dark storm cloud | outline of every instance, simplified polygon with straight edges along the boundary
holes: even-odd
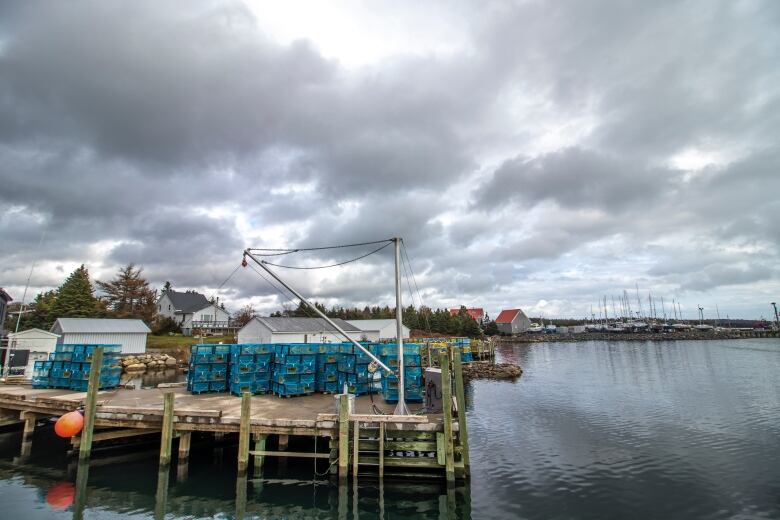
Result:
[[[581,300],[589,291],[602,292],[602,273],[612,270],[692,292],[752,282],[776,283],[780,236],[776,225],[780,126],[778,4],[774,2],[560,2],[489,3],[470,10],[462,50],[451,54],[402,54],[359,68],[346,68],[321,53],[314,41],[275,42],[241,2],[60,3],[12,2],[0,6],[0,261],[4,265],[0,285],[21,284],[43,229],[47,229],[41,259],[67,264],[93,260],[107,273],[126,261],[142,264],[155,284],[171,278],[177,287],[216,288],[233,269],[243,246],[319,245],[404,236],[426,296],[434,301],[484,298],[488,304],[513,306],[542,297]],[[366,259],[359,268],[317,276],[290,274],[299,287],[323,300],[369,302],[393,297],[385,282],[391,267],[389,249]],[[242,269],[219,293],[232,299],[269,298],[277,294],[255,274]],[[695,171],[679,171],[672,157],[692,149],[721,161]],[[703,267],[676,259],[680,244],[690,244],[690,257],[712,257]],[[325,253],[291,261],[323,263],[343,256]]]

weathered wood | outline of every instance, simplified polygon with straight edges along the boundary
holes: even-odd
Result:
[[[278,449],[281,451],[287,450],[289,445],[289,435],[287,434],[282,434],[278,436]]]
[[[180,464],[184,462],[188,459],[190,451],[191,446],[191,442],[192,432],[182,432],[179,438],[178,453],[178,457],[177,462]]]
[[[399,424],[404,423],[429,423],[429,418],[424,415],[417,416],[413,415],[406,416],[388,415],[356,414],[349,414],[348,419],[350,421],[359,421],[365,423],[395,423]],[[333,414],[318,414],[317,420],[323,422],[340,420],[340,416]]]
[[[381,480],[384,475],[384,462],[385,440],[385,423],[380,423],[379,428],[379,447],[378,452],[379,476]],[[380,500],[383,500],[383,495],[380,495]],[[381,487],[380,492],[381,494]],[[382,511],[383,514],[383,508]]]
[[[165,520],[166,508],[168,500],[168,493],[170,473],[168,467],[161,464],[158,471],[158,478],[155,496],[155,501],[154,516],[155,520]]]
[[[372,451],[377,449],[376,444],[378,442],[382,443],[385,450],[394,451],[405,451],[428,452],[436,451],[437,445],[435,441],[403,441],[365,440],[366,439],[360,441],[360,451]]]
[[[160,452],[159,463],[161,467],[167,467],[171,461],[171,450],[173,431],[174,407],[175,394],[172,391],[163,395],[163,406],[164,410],[161,434]]]
[[[360,444],[359,435],[360,429],[360,425],[359,421],[355,421],[353,427],[353,475],[355,478],[358,474],[359,446]]]
[[[254,450],[252,454],[254,457],[254,472],[257,477],[261,474],[264,463],[264,456],[259,453],[265,451],[267,434],[254,434]]]
[[[123,438],[143,436],[158,434],[161,430],[149,429],[143,429],[134,428],[130,429],[126,429],[103,432],[95,433],[93,435],[93,443]],[[79,447],[81,440],[79,437],[73,437],[71,441],[72,446],[75,448]]]
[[[251,405],[251,394],[247,392],[242,393],[241,410],[241,419],[239,436],[238,457],[238,475],[245,475],[248,467],[249,455],[249,447],[251,434],[250,427]]]
[[[339,479],[343,481],[347,478],[349,453],[348,451],[349,443],[349,396],[346,394],[341,394],[339,400],[339,460],[338,464],[339,468]]]
[[[249,451],[249,455],[256,456],[270,456],[294,458],[318,458],[327,459],[331,456],[327,453],[303,452],[281,451],[253,450]]]
[[[99,390],[100,382],[100,373],[102,365],[103,355],[103,347],[96,347],[93,353],[88,383],[88,387],[85,405],[84,423],[81,435],[81,441],[79,453],[79,461],[85,461],[90,458],[95,420],[97,395]]]
[[[34,432],[36,422],[39,416],[33,412],[25,411],[20,412],[20,419],[24,421],[23,436],[23,443],[31,439]]]
[[[443,466],[446,464],[445,455],[445,445],[444,434],[445,433],[441,432],[437,434],[436,444],[437,446],[437,461],[439,465]]]
[[[465,393],[462,369],[461,350],[456,348],[453,354],[453,362],[454,376],[457,404],[457,410],[459,430],[459,442],[462,449],[462,458],[466,474],[470,474],[470,463],[466,414]]]
[[[441,352],[439,358],[441,370],[442,394],[444,421],[445,459],[445,473],[448,482],[455,481],[454,468],[453,435],[452,428],[452,403],[449,354],[449,349],[444,350],[446,351]]]
[[[388,457],[390,456],[384,458],[384,466],[389,467],[406,467],[429,468],[440,468],[440,466],[434,458],[424,457]],[[361,458],[361,465],[371,465],[378,466],[379,462],[378,457],[370,456],[365,456]]]

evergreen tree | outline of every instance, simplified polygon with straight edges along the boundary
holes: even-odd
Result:
[[[105,315],[105,309],[103,305],[94,295],[94,290],[90,281],[88,271],[83,264],[70,275],[58,289],[51,307],[52,318],[69,317],[100,317]]]
[[[108,282],[96,281],[97,285],[105,294],[104,298],[111,316],[119,318],[132,318],[141,319],[150,325],[154,320],[157,314],[156,299],[156,291],[151,288],[148,283],[142,276],[142,268],[137,268],[132,263],[120,269],[115,278]]]
[[[163,287],[163,292],[166,292],[171,290],[172,286],[170,281],[166,281]]]
[[[31,328],[38,328],[44,330],[49,330],[53,324],[56,317],[52,309],[57,293],[56,291],[50,290],[38,294],[26,310],[32,311],[26,312],[21,316],[19,331]],[[16,317],[14,314],[13,319],[12,327],[8,329],[12,331],[16,328]]]

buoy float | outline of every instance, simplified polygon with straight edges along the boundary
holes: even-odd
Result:
[[[45,499],[47,504],[54,509],[61,510],[67,509],[74,502],[76,491],[74,485],[69,482],[60,482],[49,489]]]
[[[54,429],[56,434],[63,438],[70,438],[78,434],[82,430],[84,422],[84,417],[80,411],[74,411],[63,415],[56,421]]]

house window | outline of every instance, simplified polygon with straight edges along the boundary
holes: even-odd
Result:
[[[161,311],[161,305],[158,305],[158,311]]]
[[[202,314],[201,317],[201,321],[208,322],[210,322],[212,317],[211,315],[206,314]]]
[[[171,309],[171,307],[169,304],[168,306],[168,311],[172,310]]]

